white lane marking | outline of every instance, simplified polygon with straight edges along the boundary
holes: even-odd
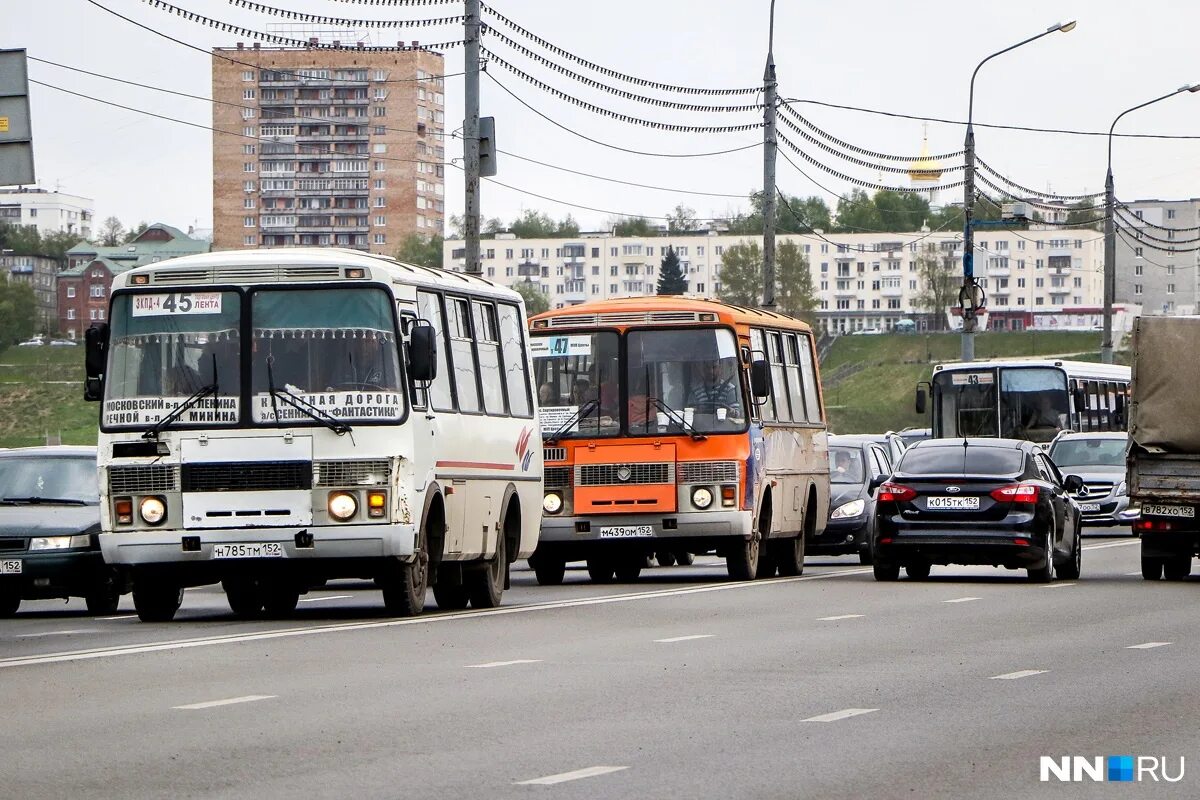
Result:
[[[236,704],[252,702],[275,698],[277,696],[255,695],[237,697],[219,700],[202,702],[172,707],[174,710],[197,710]]]
[[[327,600],[348,599],[353,597],[349,595],[336,595],[334,596],[325,596],[309,598],[303,598],[298,601],[300,602],[315,602]]]
[[[65,630],[26,634],[18,635],[16,638],[26,639],[31,638],[39,638],[64,635],[68,635],[90,633],[95,633],[97,629],[72,629],[70,630]]]
[[[838,621],[847,619],[860,618],[864,617],[866,615],[858,614],[847,614],[843,615],[839,615],[820,618],[816,621]]]
[[[982,599],[981,597],[971,596],[966,596],[968,597],[963,597],[945,600],[941,602],[951,604],[962,603],[980,600]]]
[[[616,772],[628,769],[628,766],[594,766],[569,772],[518,782],[514,785],[552,785]]]
[[[1006,680],[1012,680],[1024,678],[1046,673],[1049,670],[1023,670],[994,676],[989,679]]]
[[[467,668],[473,668],[484,669],[524,664],[541,663],[540,659],[519,659],[515,660],[491,662],[471,665],[467,665]]]
[[[1172,642],[1147,642],[1145,643],[1129,646],[1125,649],[1151,649],[1159,647],[1166,646],[1173,644]]]
[[[1055,589],[1072,587],[1078,585],[1071,582],[1057,582],[1050,584],[1042,586],[1038,588],[1049,589]]]
[[[807,582],[872,573],[871,568],[846,570],[765,581],[740,581],[680,589],[656,590],[505,607],[475,611],[458,612],[384,621],[357,622],[276,629],[258,632],[162,641],[136,645],[114,646],[56,653],[0,659],[0,669],[4,668],[76,661],[246,642],[413,625],[427,625],[471,620],[486,617],[528,613],[586,606],[611,604],[734,590],[781,586],[796,582]]]
[[[1127,541],[1122,541],[1091,545],[1084,545],[1082,549],[1085,550],[1094,550],[1128,546],[1140,544],[1140,539],[1134,539]]]
[[[696,635],[689,635],[653,640],[657,643],[672,643],[709,638],[713,638],[714,635],[710,634],[698,634]]]
[[[101,621],[111,621],[133,619],[138,616],[135,614],[130,614],[128,615],[123,615],[104,617],[98,617],[94,619]]]
[[[849,708],[838,711],[816,716],[801,720],[803,722],[832,722],[877,711],[877,708]]]

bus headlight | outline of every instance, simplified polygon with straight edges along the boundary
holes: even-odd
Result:
[[[144,522],[150,525],[157,525],[163,522],[166,517],[166,509],[165,504],[162,498],[154,496],[142,498],[139,504],[139,515]]]
[[[543,508],[546,513],[552,514],[556,514],[560,512],[563,506],[563,501],[560,494],[556,492],[549,492],[545,494],[543,502]]]
[[[334,492],[329,495],[327,506],[330,516],[339,521],[346,521],[352,518],[356,514],[358,505],[357,499],[352,494],[345,492]]]
[[[713,503],[713,494],[708,488],[702,487],[698,487],[693,490],[691,497],[692,504],[697,508],[702,510],[707,508]]]

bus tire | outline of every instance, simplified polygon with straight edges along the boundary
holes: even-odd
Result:
[[[783,577],[794,577],[802,574],[804,567],[805,541],[806,535],[802,532],[794,537],[772,541],[774,561],[778,568],[779,575]]]
[[[732,542],[726,555],[727,571],[730,577],[735,580],[745,581],[754,580],[760,571],[760,539],[756,533],[748,539]]]
[[[500,604],[503,592],[507,565],[507,547],[505,531],[501,530],[497,536],[496,552],[494,558],[484,563],[483,568],[464,571],[463,584],[470,601],[471,606],[476,609],[497,608]]]
[[[676,555],[670,551],[658,551],[655,555],[655,559],[658,563],[659,566],[666,567],[674,566],[677,562]]]
[[[287,583],[273,583],[264,586],[262,594],[264,610],[267,616],[274,618],[288,617],[294,613],[298,603],[300,592],[295,586]]]
[[[460,563],[444,563],[439,571],[437,579],[433,587],[433,594],[439,610],[446,611],[460,611],[466,609],[469,603],[469,597],[462,581],[463,575]]]
[[[406,563],[394,558],[386,559],[382,571],[376,578],[376,582],[381,588],[386,611],[391,615],[405,617],[417,616],[423,612],[429,583],[429,539],[422,531],[413,561]]]
[[[1181,581],[1186,579],[1191,573],[1192,557],[1190,553],[1186,553],[1172,556],[1164,560],[1163,565],[1164,578],[1169,581]]]
[[[643,568],[643,556],[640,554],[634,554],[617,561],[615,567],[615,572],[616,580],[623,583],[634,582],[638,579]]]
[[[566,562],[564,558],[547,555],[540,555],[536,553],[528,560],[530,565],[534,571],[537,583],[543,586],[556,586],[562,584],[565,576]]]
[[[228,578],[222,581],[221,585],[232,613],[239,618],[248,619],[258,617],[263,609],[263,597],[259,583],[253,579],[241,578]]]
[[[167,622],[172,621],[182,603],[184,589],[167,581],[148,578],[135,579],[133,590],[134,608],[141,622]]]
[[[681,566],[691,566],[695,560],[695,556],[691,552],[683,551],[678,551],[675,553],[677,564]]]
[[[612,560],[606,556],[593,556],[586,560],[587,571],[592,582],[597,583],[608,583],[612,582],[615,571],[615,566]]]

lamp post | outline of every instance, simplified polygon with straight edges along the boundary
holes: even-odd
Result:
[[[776,125],[776,107],[777,87],[776,72],[773,54],[773,43],[775,0],[771,0],[770,7],[768,51],[764,75],[764,172],[762,206],[763,220],[763,308],[773,310],[775,306],[776,234],[777,201],[776,196],[776,158],[777,148]]]
[[[1070,20],[1053,25],[1042,32],[989,55],[978,64],[972,74],[970,83],[968,121],[965,140],[964,201],[963,284],[959,298],[963,316],[961,361],[970,361],[974,359],[974,333],[980,298],[979,287],[974,276],[972,218],[974,198],[974,183],[975,161],[973,122],[973,95],[975,78],[980,68],[991,59],[1055,32],[1069,32],[1075,28],[1076,20]]]
[[[1107,167],[1105,185],[1103,321],[1103,331],[1101,349],[1101,361],[1110,365],[1113,361],[1112,308],[1115,297],[1115,199],[1112,169],[1112,146],[1114,129],[1120,119],[1131,112],[1164,100],[1186,91],[1193,93],[1200,91],[1200,84],[1182,86],[1174,91],[1123,111],[1113,121],[1107,138]]]

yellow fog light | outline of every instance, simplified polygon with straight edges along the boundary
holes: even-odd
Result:
[[[380,518],[385,515],[386,505],[386,492],[380,491],[372,491],[368,493],[368,516],[374,518]]]
[[[356,514],[358,506],[358,502],[354,495],[344,492],[334,492],[329,495],[327,507],[330,515],[335,519],[339,521],[346,521],[352,518]]]
[[[114,512],[117,524],[126,525],[131,525],[133,522],[133,503],[131,498],[127,497],[119,497],[114,500]]]

